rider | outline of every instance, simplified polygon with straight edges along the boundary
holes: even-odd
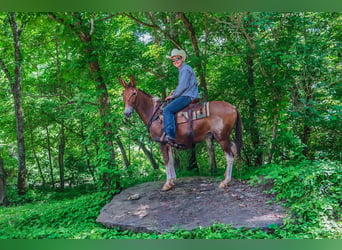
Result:
[[[186,54],[184,50],[173,49],[171,52],[171,56],[167,56],[167,58],[172,60],[173,65],[179,70],[178,84],[174,92],[164,99],[167,100],[171,100],[163,109],[164,122],[165,134],[166,134],[165,139],[168,144],[174,145],[175,143],[176,126],[175,121],[175,113],[179,111],[187,106],[195,99],[199,98],[198,84],[196,78],[195,74],[192,68],[184,62],[186,58]]]

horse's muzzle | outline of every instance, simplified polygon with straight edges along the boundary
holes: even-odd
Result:
[[[130,108],[126,108],[124,112],[124,114],[126,118],[130,118],[132,116],[133,112],[133,108],[129,107]]]

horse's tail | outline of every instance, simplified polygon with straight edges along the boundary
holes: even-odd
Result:
[[[240,159],[241,159],[241,151],[243,146],[242,131],[242,123],[240,114],[238,110],[236,110],[237,112],[236,124],[235,129],[235,142],[237,149],[237,153]]]

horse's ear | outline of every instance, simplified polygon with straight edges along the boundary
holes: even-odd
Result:
[[[136,83],[136,81],[133,75],[131,75],[130,78],[130,85],[134,87],[135,87]]]
[[[128,86],[122,77],[119,77],[118,79],[120,83],[121,83],[124,88],[127,88]]]

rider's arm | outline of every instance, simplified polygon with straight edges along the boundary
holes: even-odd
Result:
[[[188,70],[180,70],[179,72],[179,76],[178,85],[176,89],[172,95],[172,98],[176,98],[182,95],[182,94],[189,86],[191,76],[191,72]]]

